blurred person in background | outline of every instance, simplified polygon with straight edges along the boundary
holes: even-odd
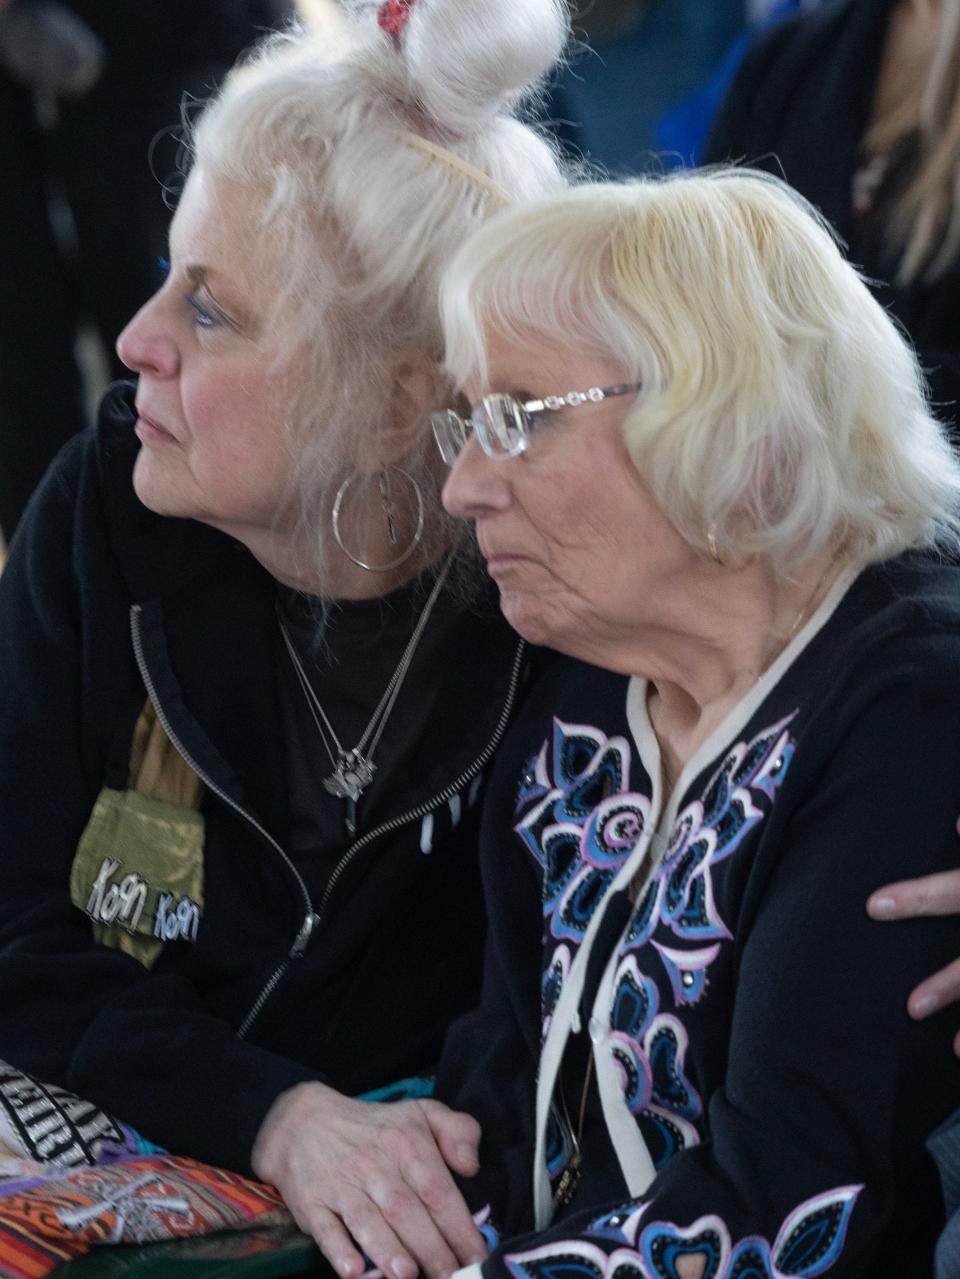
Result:
[[[656,135],[657,120],[670,108],[702,85],[714,68],[724,49],[744,25],[744,0],[599,0],[577,6],[575,32],[590,46],[575,53],[568,66],[561,71],[547,106],[548,116],[565,147],[614,174],[625,175],[662,167]]]
[[[0,166],[4,175],[0,205],[0,529],[8,543],[32,491],[60,446],[87,423],[83,382],[75,354],[78,325],[89,322],[101,342],[114,377],[123,371],[112,349],[123,324],[158,285],[157,256],[163,253],[169,215],[160,185],[174,170],[176,145],[169,137],[185,93],[205,94],[258,32],[280,21],[289,6],[279,0],[142,0],[120,4],[105,0],[0,0]],[[169,136],[152,157],[154,139],[164,132]]]
[[[815,8],[825,0],[748,0],[745,15],[749,23],[736,37],[723,55],[708,81],[688,98],[668,110],[658,122],[656,129],[657,144],[666,165],[695,165],[699,163],[709,134],[710,127],[743,59],[751,45],[774,23],[798,10]]]
[[[864,270],[879,301],[905,326],[929,378],[934,406],[956,435],[960,416],[960,0],[847,0],[813,12],[797,14],[772,29],[750,50],[715,121],[703,161],[741,160],[781,175],[825,214],[847,245],[850,258]]]

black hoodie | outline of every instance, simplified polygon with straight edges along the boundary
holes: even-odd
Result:
[[[358,1093],[430,1067],[446,1025],[476,997],[483,924],[475,854],[479,780],[510,716],[523,660],[523,647],[495,611],[454,613],[450,661],[427,677],[441,681],[438,714],[416,792],[396,797],[388,817],[348,849],[322,903],[310,899],[285,850],[288,822],[283,732],[275,685],[276,583],[237,541],[193,521],[159,518],[138,503],[130,481],[137,445],[129,387],[108,394],[97,429],[70,442],[47,474],[15,539],[0,591],[0,1058],[89,1098],[171,1151],[244,1171],[263,1116],[279,1093],[304,1080],[323,1079],[344,1092]],[[128,858],[122,830],[99,849],[115,806],[129,799],[132,738],[148,695],[169,738],[203,783],[201,812],[136,809],[138,831]],[[136,914],[157,955],[139,952],[127,925]],[[202,833],[186,882],[181,864],[198,824]],[[125,884],[127,907],[98,944]],[[77,850],[86,829],[87,873],[78,870]],[[147,870],[136,860],[141,843],[151,846]],[[138,893],[156,875],[145,910]]]

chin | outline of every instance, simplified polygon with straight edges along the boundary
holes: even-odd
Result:
[[[545,609],[535,601],[520,593],[505,591],[501,589],[500,600],[501,611],[509,624],[522,638],[532,644],[544,647],[555,647],[554,632],[550,626]]]
[[[133,486],[136,496],[147,509],[161,516],[188,518],[195,516],[196,512],[184,497],[181,485],[161,467],[145,448],[141,448],[134,467],[133,476]]]

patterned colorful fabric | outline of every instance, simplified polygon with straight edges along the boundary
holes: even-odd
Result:
[[[290,1222],[277,1191],[230,1172],[166,1154],[128,1127],[62,1088],[44,1084],[0,1061],[0,1279],[39,1279],[61,1264],[101,1244],[145,1243]]]
[[[850,1215],[861,1187],[843,1187],[803,1203],[786,1218],[773,1244],[753,1235],[733,1244],[726,1224],[717,1216],[702,1217],[685,1230],[665,1221],[644,1221],[648,1204],[628,1204],[591,1222],[580,1239],[505,1255],[505,1263],[513,1279],[604,1279],[615,1275],[622,1279],[678,1279],[677,1263],[685,1256],[703,1258],[703,1279],[784,1279],[787,1275],[815,1279],[829,1270],[842,1251]]]
[[[26,1179],[47,1177],[52,1170],[88,1166],[146,1153],[164,1153],[132,1130],[65,1089],[42,1082],[0,1061],[0,1178],[17,1178],[20,1185]],[[9,1183],[0,1182],[0,1193],[9,1190]]]
[[[208,1234],[288,1220],[279,1195],[271,1187],[258,1185],[235,1174],[172,1156],[142,1156],[107,1165],[78,1169],[59,1177],[51,1177],[22,1189],[4,1188],[0,1193],[0,1274],[5,1279],[29,1279],[46,1274],[57,1265],[99,1244],[142,1243]]]
[[[733,855],[769,810],[786,775],[795,748],[789,733],[791,714],[730,747],[698,797],[676,815],[665,852],[645,888],[621,944],[610,999],[609,1024],[624,1096],[659,1169],[680,1149],[700,1143],[703,1101],[684,1070],[689,1036],[681,1017],[666,1011],[671,1003],[680,1013],[707,998],[710,969],[733,935],[718,911],[713,883],[714,869]],[[608,737],[596,727],[554,721],[552,734],[528,764],[519,783],[515,829],[541,872],[544,921],[555,946],[545,966],[542,990],[542,1040],[547,1040],[556,1006],[592,920],[615,877],[649,833],[652,808],[650,795],[628,789],[632,748],[623,736]],[[572,1143],[558,1127],[554,1113],[548,1139],[548,1171],[556,1185],[572,1156]],[[670,934],[673,945],[653,935]]]

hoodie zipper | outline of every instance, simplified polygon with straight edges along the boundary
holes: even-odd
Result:
[[[259,834],[281,858],[295,880],[305,906],[305,916],[289,953],[268,980],[240,1028],[239,1035],[244,1037],[255,1016],[259,1011],[285,972],[291,959],[301,957],[306,949],[316,926],[317,919],[309,892],[304,881],[286,851],[261,823],[218,785],[194,759],[172,727],[160,700],[144,654],[141,631],[142,605],[134,604],[130,611],[130,630],[135,659],[148,696],[163,730],[171,744],[209,791],[215,795]]]
[[[206,787],[259,834],[281,858],[294,878],[306,908],[304,918],[290,951],[267,980],[238,1029],[238,1037],[245,1038],[287,970],[291,960],[302,957],[319,925],[337,882],[357,854],[377,838],[422,817],[451,798],[485,767],[493,755],[503,736],[515,702],[526,646],[525,641],[520,641],[516,652],[501,713],[490,739],[469,767],[428,801],[371,829],[346,850],[334,868],[316,912],[305,882],[285,850],[258,820],[211,779],[186,749],[173,729],[160,702],[143,650],[141,630],[142,606],[134,603],[130,610],[130,631],[135,658],[146,692],[169,742]]]
[[[490,739],[473,762],[451,783],[426,802],[373,828],[347,849],[331,874],[320,902],[316,917],[318,925],[323,916],[334,888],[355,855],[376,838],[424,816],[450,799],[481,771],[492,757],[503,736],[512,711],[520,676],[526,645],[525,641],[520,641],[515,655],[501,714]]]

